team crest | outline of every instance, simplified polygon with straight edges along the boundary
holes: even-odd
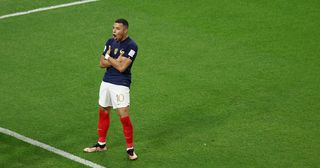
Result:
[[[116,55],[118,51],[118,48],[115,48],[114,51],[114,55]]]

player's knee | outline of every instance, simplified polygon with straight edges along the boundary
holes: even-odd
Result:
[[[99,109],[107,113],[110,112],[110,107],[105,107],[99,106]]]
[[[121,108],[118,108],[117,110],[118,114],[120,117],[124,117],[129,116],[129,107],[125,107]]]

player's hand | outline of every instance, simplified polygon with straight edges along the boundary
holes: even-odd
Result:
[[[105,59],[108,60],[110,56],[111,48],[110,44],[108,47],[107,53],[105,55]]]
[[[122,58],[124,53],[126,53],[122,50],[120,50],[120,53],[119,58]]]
[[[120,56],[123,56],[124,52],[125,54],[124,50],[120,50]]]
[[[107,54],[110,55],[111,50],[111,46],[109,45],[108,47]]]
[[[120,50],[120,54],[118,58],[117,57],[117,61],[121,62],[122,60],[123,54],[126,53],[122,50]]]

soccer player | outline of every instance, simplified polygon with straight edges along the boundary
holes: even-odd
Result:
[[[116,109],[122,124],[124,136],[126,141],[128,158],[132,160],[138,159],[134,150],[133,143],[133,127],[129,115],[130,96],[131,72],[131,68],[137,55],[138,48],[136,44],[128,35],[128,31],[129,23],[124,19],[117,19],[113,25],[113,37],[106,42],[104,50],[100,58],[100,68],[107,68],[100,86],[99,97],[99,109],[98,132],[98,141],[96,145],[84,149],[85,152],[94,152],[107,150],[106,143],[106,139],[110,121],[110,114],[111,108]]]

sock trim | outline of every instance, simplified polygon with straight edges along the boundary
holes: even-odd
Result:
[[[98,140],[98,144],[101,145],[105,145],[107,143],[105,142],[99,142]]]

